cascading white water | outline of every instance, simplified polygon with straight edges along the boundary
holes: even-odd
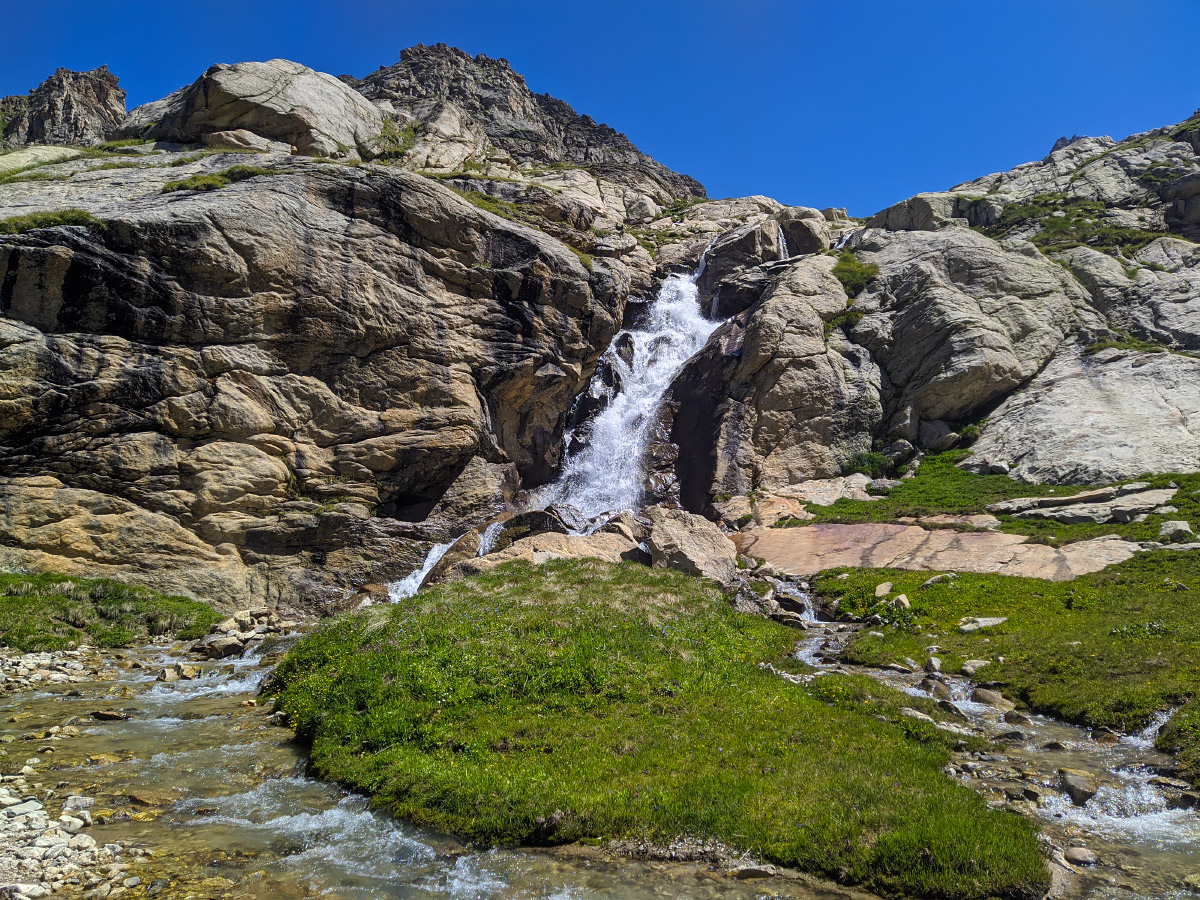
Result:
[[[673,275],[667,278],[650,308],[643,328],[622,332],[606,352],[606,361],[616,371],[617,379],[606,407],[590,421],[587,443],[579,452],[568,456],[558,480],[542,489],[536,499],[544,507],[559,501],[571,505],[588,518],[607,512],[640,507],[645,476],[644,461],[659,406],[666,392],[688,359],[702,347],[719,323],[705,318],[700,311],[696,281],[703,271],[704,257],[691,277]],[[608,390],[597,377],[589,387],[595,397]],[[631,344],[632,352],[626,360],[617,347],[622,344]]]
[[[781,250],[781,259],[785,260],[791,257],[788,247],[785,234],[780,224],[778,227],[778,238]]]
[[[490,553],[504,527],[504,522],[498,521],[490,524],[484,529],[480,536],[479,548],[477,552],[477,557],[483,557]]]
[[[429,552],[422,566],[401,580],[388,585],[389,600],[394,603],[415,595],[425,577],[440,560],[453,542],[442,544],[435,544]]]

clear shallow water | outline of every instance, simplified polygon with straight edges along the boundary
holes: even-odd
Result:
[[[1171,769],[1172,758],[1153,749],[1155,733],[1170,718],[1170,711],[1159,714],[1142,732],[1110,741],[1099,741],[1090,731],[1042,716],[1028,715],[1023,723],[1008,723],[1000,709],[970,700],[974,685],[966,678],[946,677],[954,706],[968,718],[962,725],[974,733],[1001,742],[997,752],[975,757],[967,753],[955,758],[962,781],[985,795],[997,806],[1007,803],[1006,790],[1034,790],[1037,800],[1021,804],[1023,813],[1036,819],[1061,845],[1082,844],[1099,854],[1102,866],[1089,871],[1083,896],[1097,900],[1165,900],[1199,896],[1182,889],[1183,878],[1200,872],[1200,816],[1195,809],[1172,809],[1163,790],[1152,782],[1161,769]],[[815,678],[834,672],[866,674],[913,697],[930,697],[920,686],[926,675],[840,664],[833,658],[857,628],[819,621],[808,604],[802,616],[811,628],[797,646],[795,657],[818,670]],[[1081,807],[1076,805],[1060,790],[1060,768],[1083,771],[1098,777],[1098,794]],[[794,598],[808,601],[804,592],[784,587]]]
[[[464,847],[453,839],[418,829],[370,809],[367,799],[306,776],[304,757],[286,729],[273,724],[266,709],[246,706],[267,673],[258,655],[233,662],[203,663],[204,677],[192,682],[158,683],[149,669],[123,671],[115,681],[73,686],[79,691],[29,693],[5,698],[19,721],[0,724],[0,734],[36,734],[75,715],[86,718],[79,737],[56,742],[38,766],[37,781],[95,797],[98,822],[89,832],[101,843],[120,839],[154,851],[154,857],[133,863],[145,884],[164,877],[173,885],[162,896],[273,898],[513,900],[594,900],[681,897],[717,900],[753,900],[766,896],[807,900],[848,900],[847,892],[811,890],[794,882],[740,882],[697,865],[606,860],[563,854]],[[156,667],[181,658],[161,647],[130,654]],[[91,710],[116,708],[132,718],[91,724]],[[163,805],[149,806],[130,797],[147,794]]]

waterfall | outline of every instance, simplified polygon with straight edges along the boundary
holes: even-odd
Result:
[[[453,542],[442,544],[435,544],[430,550],[422,566],[404,578],[388,585],[389,597],[390,602],[397,602],[415,595],[425,577],[440,560]]]
[[[480,537],[480,545],[477,553],[477,557],[483,557],[490,553],[504,527],[504,522],[498,521],[490,524],[485,528]]]
[[[588,390],[610,393],[608,405],[588,424],[587,442],[578,452],[568,455],[558,480],[540,490],[535,502],[543,507],[560,501],[576,508],[588,519],[605,512],[640,508],[645,477],[644,460],[662,398],[686,362],[702,347],[719,323],[705,319],[700,308],[696,283],[705,263],[703,255],[697,270],[692,276],[673,275],[667,278],[650,307],[644,327],[620,333],[605,353],[604,362],[616,371],[615,388],[609,389],[596,376]],[[633,351],[622,355],[617,349],[620,342]]]
[[[790,258],[791,255],[788,248],[785,235],[781,225],[778,225],[778,238],[781,250],[781,255],[780,259],[783,260]]]

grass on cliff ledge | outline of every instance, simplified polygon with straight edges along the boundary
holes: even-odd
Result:
[[[0,574],[0,646],[8,646],[25,652],[68,649],[84,645],[111,647],[127,646],[160,635],[173,635],[185,639],[202,636],[220,617],[209,605],[183,597],[171,596],[105,579],[83,579],[54,574]]]
[[[1159,748],[1176,752],[1185,775],[1200,784],[1200,555],[1192,551],[1153,551],[1097,573],[1062,582],[1006,576],[965,574],[922,588],[933,573],[896,570],[833,570],[816,578],[813,589],[827,600],[839,600],[839,611],[865,616],[883,609],[874,596],[876,584],[892,581],[894,593],[905,593],[912,606],[911,613],[891,617],[890,625],[858,634],[845,651],[848,661],[875,666],[910,658],[922,665],[930,654],[925,648],[934,645],[946,671],[958,672],[966,659],[990,660],[975,680],[994,683],[1011,699],[1031,709],[1083,725],[1135,731],[1146,726],[1157,712],[1183,707],[1159,737]],[[958,633],[959,620],[967,616],[1008,617],[1002,625],[969,634]]]
[[[473,579],[435,587],[400,605],[379,606],[335,619],[301,641],[282,661],[267,689],[311,750],[317,772],[370,793],[378,804],[415,823],[489,844],[560,843],[628,838],[665,844],[678,836],[710,837],[768,860],[893,895],[954,898],[1040,897],[1048,876],[1031,824],[1011,813],[989,809],[981,797],[942,775],[952,735],[898,714],[900,706],[938,709],[860,678],[825,676],[806,686],[793,685],[759,667],[761,661],[786,666],[798,633],[770,621],[736,613],[713,584],[674,572],[590,561],[557,561],[539,568],[515,562]]]

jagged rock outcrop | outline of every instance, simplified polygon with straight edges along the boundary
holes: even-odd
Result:
[[[87,173],[64,181],[13,186],[4,198],[24,203],[1,211],[79,207],[103,221],[0,236],[0,474],[0,563],[120,576],[231,605],[269,599],[310,605],[339,596],[365,581],[391,580],[416,568],[429,541],[471,527],[511,497],[517,477],[545,480],[557,465],[566,413],[619,325],[624,297],[611,267],[599,260],[590,273],[570,250],[545,235],[478,209],[434,181],[397,170],[339,165],[274,154],[255,157],[269,172],[213,191],[162,191],[166,180],[223,171],[246,157],[218,154],[173,168],[150,155],[138,169],[92,170],[86,162],[65,163]]]
[[[0,136],[7,142],[21,144],[95,145],[109,139],[124,120],[126,92],[118,86],[118,80],[105,65],[91,71],[79,72],[61,68],[26,97],[7,97],[0,102]]]
[[[266,139],[292,145],[299,154],[325,157],[374,156],[383,126],[383,114],[344,83],[331,76],[287,60],[275,59],[269,61],[214,65],[190,85],[163,99],[134,109],[122,129],[123,134],[154,140],[197,143],[214,133],[243,129]]]
[[[353,83],[354,88],[415,130],[445,136],[438,143],[450,143],[471,149],[466,155],[434,156],[433,144],[414,135],[423,163],[448,163],[450,168],[460,168],[467,159],[482,161],[495,149],[522,163],[565,163],[589,167],[605,180],[620,183],[626,180],[643,189],[649,181],[668,197],[705,196],[702,186],[692,178],[675,173],[641,153],[624,135],[586,115],[577,114],[568,104],[547,94],[535,95],[529,90],[523,77],[512,70],[507,60],[471,55],[440,43],[434,46],[419,45],[402,51],[400,61]]]

